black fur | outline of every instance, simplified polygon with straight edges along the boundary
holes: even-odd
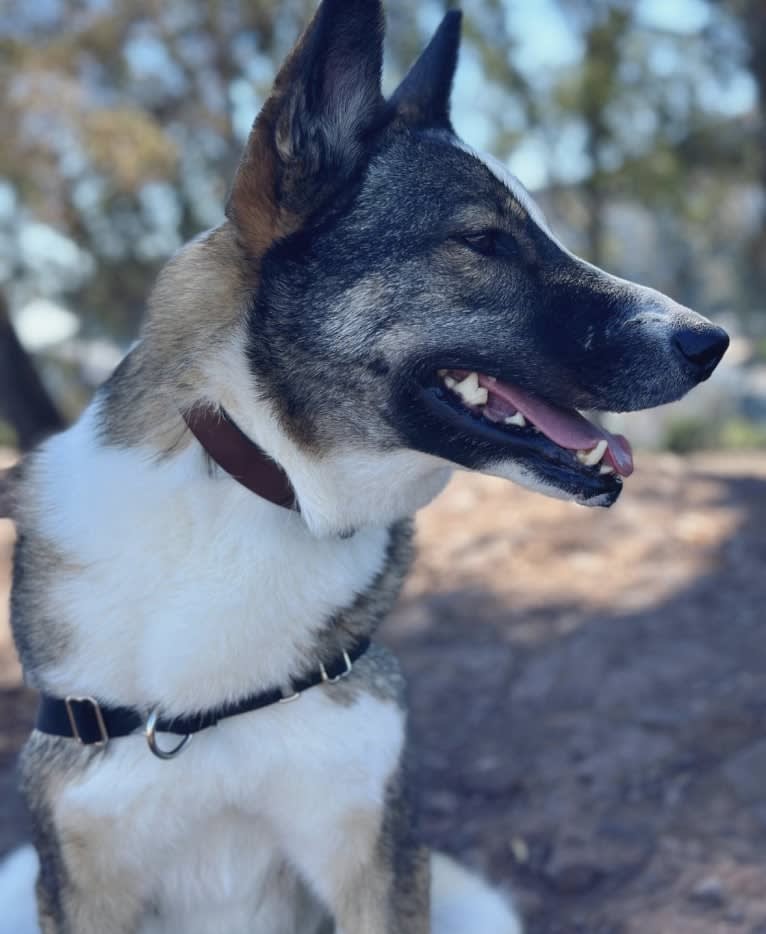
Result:
[[[450,11],[445,16],[430,42],[392,96],[391,103],[399,116],[406,122],[416,126],[451,128],[450,117],[450,96],[458,58],[462,13],[458,11]]]
[[[343,193],[298,232],[279,241],[262,259],[260,287],[251,308],[248,353],[253,368],[295,439],[319,451],[350,443],[383,448],[413,447],[477,469],[511,459],[572,496],[616,498],[620,486],[611,478],[586,478],[572,455],[541,438],[528,440],[508,431],[481,429],[468,417],[459,422],[423,392],[439,367],[477,370],[503,379],[562,407],[622,411],[644,408],[679,399],[704,376],[679,350],[673,335],[692,327],[707,341],[726,347],[723,332],[658,293],[610,276],[568,253],[526,205],[526,199],[459,143],[448,123],[449,94],[457,55],[459,16],[448,16],[354,156]],[[476,248],[476,235],[483,235],[491,250]]]

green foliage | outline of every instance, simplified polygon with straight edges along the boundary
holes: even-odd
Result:
[[[670,419],[660,446],[679,455],[701,450],[724,449],[766,449],[766,425],[744,417],[723,418],[712,419],[699,416],[687,416]]]
[[[712,423],[708,420],[698,416],[688,416],[670,420],[666,428],[665,433],[661,446],[665,449],[680,454],[689,453],[693,451],[714,448],[718,446],[719,436],[719,426]]]
[[[762,363],[766,363],[766,337],[762,337],[753,341],[753,360]]]
[[[17,438],[16,433],[10,423],[0,418],[0,447],[5,447],[15,449],[17,446]]]
[[[740,417],[729,419],[721,425],[720,434],[720,446],[727,449],[739,449],[743,448],[756,449],[766,449],[766,425],[746,418]]]

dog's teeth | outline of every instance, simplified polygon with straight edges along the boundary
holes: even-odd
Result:
[[[504,424],[509,425],[513,425],[519,427],[526,427],[526,420],[522,413],[517,412],[512,416],[507,416],[504,420]]]
[[[600,462],[608,447],[607,441],[602,439],[594,448],[588,451],[584,450],[578,450],[576,455],[578,460],[585,466],[594,466]]]
[[[457,380],[450,376],[445,376],[444,380],[445,384],[448,388],[453,389],[457,386]]]
[[[488,391],[483,387],[479,386],[478,377],[477,373],[473,372],[452,387],[458,393],[467,405],[478,406],[485,405],[488,399]]]
[[[439,376],[443,378],[447,376],[448,371],[445,369],[439,369],[437,372]]]
[[[599,474],[604,475],[613,474],[615,471],[612,466],[607,464],[603,464],[600,468]]]
[[[603,438],[591,452],[593,458],[592,463],[599,463],[602,459],[608,448],[608,442]]]

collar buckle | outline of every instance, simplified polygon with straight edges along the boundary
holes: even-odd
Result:
[[[94,697],[87,695],[80,696],[68,695],[64,701],[73,737],[82,745],[92,745],[98,747],[105,747],[109,740],[109,736],[100,706]],[[90,705],[90,710],[100,738],[96,740],[90,740],[83,737],[77,718],[77,709],[74,705],[78,705],[82,709],[82,705]],[[83,732],[90,732],[83,724]]]

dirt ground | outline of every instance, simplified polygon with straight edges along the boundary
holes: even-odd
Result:
[[[462,475],[419,519],[419,557],[400,606],[380,637],[398,650],[409,676],[422,788],[422,833],[430,843],[454,853],[514,890],[532,934],[766,934],[766,458],[759,454],[692,458],[643,456],[619,503],[610,511],[592,511],[536,497],[489,478]],[[31,719],[34,700],[21,690],[4,620],[0,621],[0,854],[25,836],[25,821],[13,789],[14,756]],[[0,521],[0,588],[5,592],[12,537],[10,523]]]

